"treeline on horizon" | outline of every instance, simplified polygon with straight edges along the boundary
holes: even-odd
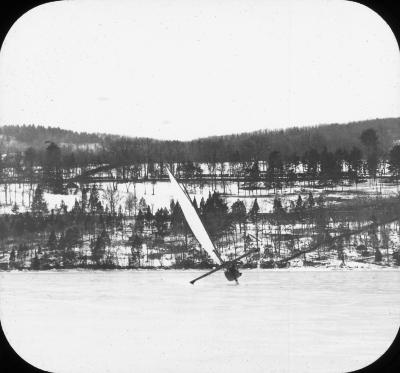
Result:
[[[62,150],[62,159],[69,163],[75,163],[79,166],[98,164],[110,164],[119,165],[136,163],[161,162],[242,162],[258,160],[267,160],[272,153],[279,151],[282,161],[287,162],[312,150],[320,153],[324,151],[334,152],[339,150],[349,152],[355,147],[362,150],[366,150],[360,136],[366,129],[373,129],[377,135],[376,154],[380,158],[387,157],[396,140],[400,138],[400,118],[386,118],[340,124],[333,124],[275,130],[263,130],[252,132],[203,138],[190,141],[159,140],[147,138],[124,137],[115,135],[81,133],[57,128],[29,125],[10,125],[0,127],[0,153],[12,155],[28,152],[32,158],[31,161],[40,165],[45,157],[46,147],[49,142],[57,143]],[[97,143],[97,147],[84,146]]]

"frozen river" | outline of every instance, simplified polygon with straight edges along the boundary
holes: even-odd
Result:
[[[239,286],[227,282],[219,272],[191,286],[189,281],[203,272],[166,270],[152,271],[84,271],[72,270],[55,272],[0,272],[0,315],[4,331],[11,344],[21,357],[37,367],[53,372],[223,372],[346,372],[362,368],[376,360],[391,345],[400,324],[400,270],[362,271],[249,270],[244,272]]]

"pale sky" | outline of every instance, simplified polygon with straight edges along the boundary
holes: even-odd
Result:
[[[72,130],[181,140],[256,130],[400,116],[400,54],[395,38],[389,26],[373,11],[360,4],[340,0],[322,1],[178,0],[108,1],[76,0],[45,4],[33,9],[20,18],[9,31],[0,53],[0,124],[35,124],[57,126]]]

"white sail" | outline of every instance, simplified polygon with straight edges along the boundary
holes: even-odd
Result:
[[[166,168],[171,182],[174,188],[175,194],[176,192],[176,197],[180,205],[187,222],[198,241],[204,250],[206,250],[214,262],[218,264],[222,264],[222,262],[215,252],[215,248],[212,242],[191,201],[189,197],[184,189],[176,180],[168,168]]]

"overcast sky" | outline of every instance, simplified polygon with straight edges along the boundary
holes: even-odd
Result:
[[[255,130],[351,121],[364,119],[400,116],[400,57],[395,37],[387,24],[373,11],[359,4],[345,1],[271,1],[205,0],[85,1],[77,0],[45,4],[29,11],[14,24],[7,36],[0,53],[0,124],[41,124],[82,131],[173,139],[185,139]]]

